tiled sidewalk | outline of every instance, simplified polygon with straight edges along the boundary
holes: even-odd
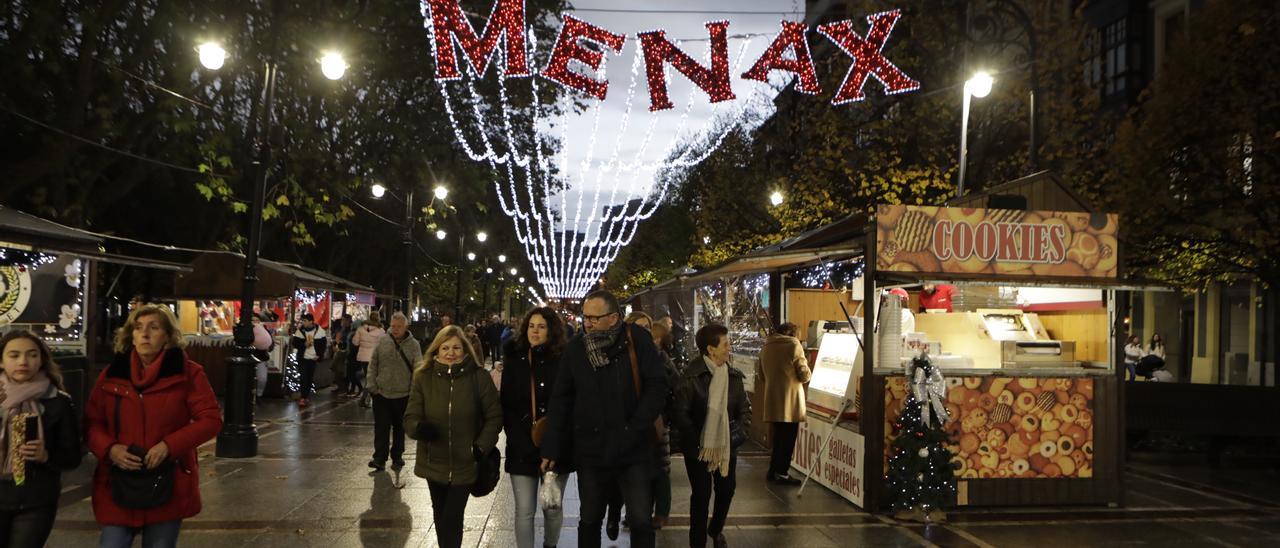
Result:
[[[768,456],[758,448],[741,456],[738,486],[725,536],[733,547],[966,546],[1033,546],[1037,548],[1118,545],[1200,546],[1280,546],[1280,494],[1256,487],[1268,482],[1249,482],[1246,475],[1152,465],[1134,465],[1126,478],[1130,508],[967,509],[953,512],[949,525],[927,527],[904,523],[862,511],[814,483],[798,498],[795,487],[768,486],[763,479]],[[301,414],[294,404],[268,400],[260,408],[260,456],[250,459],[215,459],[212,443],[201,450],[203,513],[185,522],[180,546],[346,547],[351,546],[435,546],[426,482],[412,475],[412,439],[402,488],[397,488],[392,472],[373,473],[366,467],[371,451],[372,412],[349,402],[320,397]],[[514,547],[512,488],[505,478],[493,495],[469,501],[464,546]],[[58,520],[50,546],[93,546],[98,538],[86,487],[92,463],[68,476]],[[689,486],[678,457],[673,464],[673,506],[671,523],[657,535],[659,546],[687,546]],[[577,485],[572,479],[566,494],[565,523],[559,547],[577,546]],[[629,546],[625,529],[617,542],[604,541],[604,546]]]

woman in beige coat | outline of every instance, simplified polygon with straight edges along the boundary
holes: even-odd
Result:
[[[773,444],[771,461],[767,477],[768,482],[789,485],[798,485],[801,481],[789,476],[790,464],[798,432],[799,424],[806,419],[805,385],[812,376],[802,344],[796,336],[798,327],[792,323],[783,323],[766,341],[761,351],[758,379],[762,384],[763,400],[762,420],[773,424]]]

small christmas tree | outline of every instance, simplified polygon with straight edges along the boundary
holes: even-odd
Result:
[[[946,520],[943,508],[953,505],[955,497],[954,475],[950,462],[952,455],[946,446],[948,438],[942,427],[946,420],[940,404],[929,410],[924,409],[930,401],[918,401],[916,386],[922,385],[926,399],[942,401],[945,397],[945,385],[939,373],[925,355],[914,359],[907,371],[907,397],[898,419],[892,424],[894,437],[891,447],[886,478],[889,499],[898,518],[925,522]]]

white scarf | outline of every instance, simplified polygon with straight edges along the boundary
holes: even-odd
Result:
[[[701,444],[698,460],[707,463],[708,471],[714,473],[718,471],[723,478],[729,475],[730,456],[730,438],[728,412],[727,406],[728,402],[729,366],[725,364],[716,365],[711,363],[710,357],[704,356],[704,361],[712,374],[707,397],[707,410],[702,431]]]

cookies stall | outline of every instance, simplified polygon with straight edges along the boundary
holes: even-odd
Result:
[[[868,267],[866,299],[877,304],[869,309],[868,321],[880,325],[875,337],[867,337],[860,384],[864,403],[859,429],[865,437],[868,469],[885,471],[894,425],[909,390],[903,371],[905,363],[923,351],[947,380],[946,423],[956,480],[957,506],[1122,504],[1122,426],[1119,412],[1123,386],[1117,369],[1115,328],[1126,313],[1117,293],[1129,289],[1116,276],[1121,267],[1117,215],[1089,211],[1087,205],[1066,200],[1048,201],[1062,210],[1028,209],[1025,196],[1021,208],[879,206],[865,237],[875,264]],[[867,483],[867,508],[879,508],[888,503],[883,481]],[[988,196],[967,196],[965,205],[1004,204]]]

